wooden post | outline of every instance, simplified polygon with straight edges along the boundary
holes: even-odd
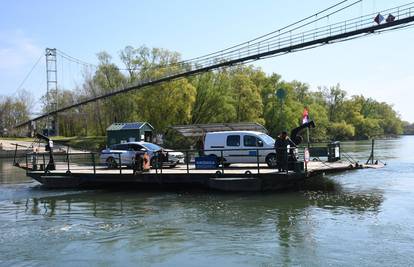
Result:
[[[69,155],[67,151],[66,155],[67,165],[67,172],[70,172],[70,166]]]
[[[372,139],[372,143],[371,154],[371,164],[374,164],[374,141],[375,143],[374,139]]]
[[[367,165],[371,160],[371,164],[374,164],[374,139],[372,139],[371,151],[370,156],[366,162]]]
[[[15,147],[14,156],[14,160],[13,165],[15,166],[16,165],[16,161],[17,153],[18,145],[16,142]]]

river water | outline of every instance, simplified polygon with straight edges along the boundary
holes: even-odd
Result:
[[[234,194],[199,192],[154,192],[83,190],[46,190],[26,177],[24,172],[11,166],[11,160],[0,160],[0,265],[5,266],[211,266],[403,266],[414,266],[414,137],[403,137],[399,139],[376,141],[376,154],[388,164],[384,169],[351,171],[342,174],[328,176],[328,181],[313,184],[303,190],[294,192],[255,194],[240,193]],[[343,142],[344,150],[362,161],[369,156],[370,142]]]

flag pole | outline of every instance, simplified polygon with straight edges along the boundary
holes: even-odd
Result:
[[[310,120],[309,112],[306,106],[305,107],[302,118],[302,123],[303,125],[306,121],[307,124]],[[307,145],[309,151],[310,148],[310,134],[309,127],[306,128],[307,132]]]
[[[310,149],[310,129],[311,128],[307,127],[307,135],[308,149]],[[308,109],[308,123],[311,119],[310,118],[309,111]]]

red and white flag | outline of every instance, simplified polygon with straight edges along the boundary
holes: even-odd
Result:
[[[307,108],[305,108],[303,112],[302,119],[302,124],[304,124],[308,122],[309,122],[309,113]]]

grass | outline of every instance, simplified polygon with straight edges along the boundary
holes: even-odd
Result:
[[[66,137],[62,137],[56,136],[58,137],[54,137],[51,139],[57,143],[67,145],[73,148],[84,150],[93,151],[99,151],[106,147],[106,137],[104,136],[84,136]]]
[[[0,137],[1,140],[17,141],[33,142],[34,139],[33,138],[25,137]]]

